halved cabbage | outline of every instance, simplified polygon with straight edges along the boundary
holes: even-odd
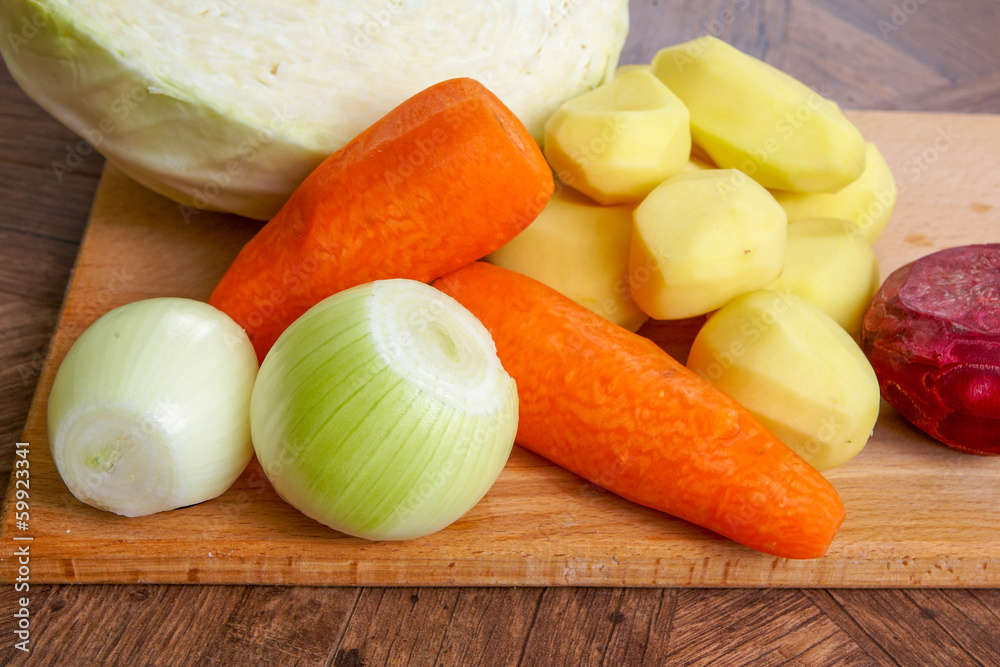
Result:
[[[476,78],[506,103],[540,141],[544,122],[562,102],[612,77],[629,27],[627,1],[568,3],[558,0],[524,0],[459,3],[443,0],[0,0],[0,50],[11,73],[27,94],[138,182],[189,207],[228,211],[259,219],[271,218],[295,188],[318,163],[407,97],[441,80],[461,76]]]

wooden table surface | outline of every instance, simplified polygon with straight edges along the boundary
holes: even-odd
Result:
[[[335,588],[239,586],[88,586],[32,585],[28,593],[0,590],[0,663],[51,665],[172,665],[591,664],[1000,665],[1000,590],[754,590],[563,588]],[[1000,113],[1000,3],[995,0],[756,0],[702,1],[632,0],[632,32],[621,62],[646,62],[661,47],[710,32],[805,81],[848,108]],[[0,479],[6,480],[79,245],[103,162],[97,154],[28,99],[2,68],[0,72]],[[31,655],[14,648],[14,612],[23,596],[29,596]]]

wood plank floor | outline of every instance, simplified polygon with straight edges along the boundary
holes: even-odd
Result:
[[[592,665],[1000,665],[1000,590],[726,590],[461,588],[457,589],[157,586],[32,586],[27,594],[5,587],[0,593],[0,663],[43,665]],[[647,62],[659,47],[712,33],[786,71],[849,108],[867,108],[1000,113],[1000,3],[995,0],[645,0],[632,2],[632,34],[622,62]],[[3,68],[0,79],[0,476],[6,482],[46,348],[53,330],[103,162],[95,152],[26,98]],[[14,649],[14,611],[25,594],[30,597],[32,656]]]

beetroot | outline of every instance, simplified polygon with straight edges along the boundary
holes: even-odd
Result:
[[[901,268],[890,275],[867,308],[862,323],[861,344],[876,373],[883,398],[913,424],[947,445],[963,451],[981,454],[1000,454],[1000,244],[960,246],[934,253]]]

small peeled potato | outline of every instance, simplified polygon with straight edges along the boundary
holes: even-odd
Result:
[[[784,264],[787,227],[784,212],[767,190],[739,171],[730,168],[686,172],[669,179],[656,188],[635,210],[629,265],[629,275],[633,299],[644,312],[656,319],[680,319],[706,313],[719,307],[737,295],[759,288],[778,277]]]
[[[895,205],[897,190],[890,168],[875,145],[870,142],[866,145],[865,169],[858,179],[835,193],[800,193],[777,191],[771,192],[785,210],[790,222],[812,218],[837,218],[849,220],[860,228],[869,244],[873,244],[886,228]]]
[[[563,186],[551,199],[536,219],[516,237],[486,258],[488,262],[529,276],[553,288],[594,312],[631,331],[638,329],[648,318],[633,302],[629,290],[627,276],[633,205],[599,206],[581,194]]]
[[[849,221],[829,218],[819,218],[789,223],[784,270],[779,278],[764,287],[774,291],[793,294],[808,301],[822,310],[849,333],[859,333],[864,310],[880,285],[878,261],[871,247],[857,227]]]
[[[545,124],[545,157],[563,182],[605,205],[638,202],[662,181],[682,171],[687,163],[691,148],[689,114],[682,102],[645,68],[626,72],[604,85],[565,102]]]
[[[819,471],[839,466],[858,454],[869,439],[878,416],[880,400],[878,381],[870,364],[854,340],[829,317],[813,305],[797,297],[760,289],[733,300],[709,318],[692,345],[687,366],[747,408],[777,437]]]
[[[670,88],[690,110],[692,140],[707,152],[718,167],[740,169],[768,188],[805,192],[833,192],[856,180],[862,173],[865,162],[865,143],[859,131],[841,112],[838,106],[787,74],[711,36],[707,36],[661,50],[652,61],[653,73]]]

